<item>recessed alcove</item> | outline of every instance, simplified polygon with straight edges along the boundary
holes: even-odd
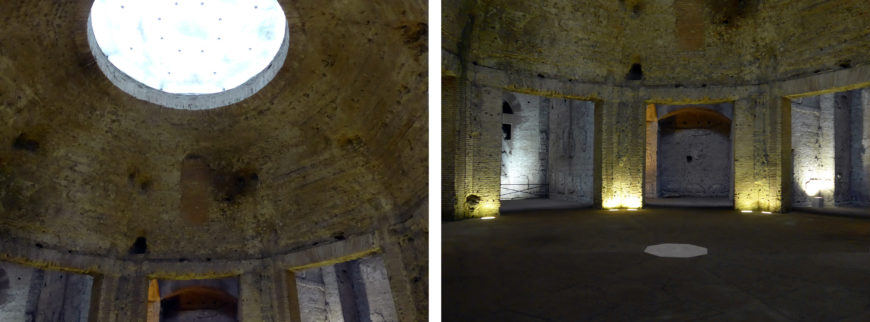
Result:
[[[354,260],[300,270],[293,271],[296,287],[299,311],[302,321],[321,321],[325,322],[340,321],[396,321],[397,317],[394,302],[382,256],[375,255]]]
[[[91,308],[92,290],[94,283],[94,276],[53,270],[45,270],[8,262],[0,262],[0,321],[88,321]]]
[[[733,182],[733,161],[732,132],[733,102],[714,104],[672,105],[664,104],[649,104],[646,108],[646,149],[644,183],[644,204],[654,206],[667,206],[732,207],[734,187]]]
[[[793,98],[790,104],[792,206],[798,208],[839,208],[870,207],[870,134],[870,89],[862,88],[853,90]]]
[[[231,322],[239,321],[238,312],[238,306],[240,291],[238,277],[228,277],[230,278],[177,280],[153,279],[149,281],[147,318],[147,322],[177,322],[198,321]]]
[[[564,201],[573,203],[578,206],[590,206],[593,202],[593,164],[595,128],[594,123],[594,102],[562,98],[545,97],[519,93],[504,92],[503,103],[502,114],[503,130],[509,129],[510,136],[504,135],[501,144],[501,167],[500,200],[547,199]]]

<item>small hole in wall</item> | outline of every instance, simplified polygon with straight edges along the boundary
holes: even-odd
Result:
[[[641,64],[635,63],[636,64],[632,64],[628,73],[626,76],[626,80],[642,80],[643,78],[643,73]]]
[[[851,66],[851,60],[847,59],[845,60],[843,60],[838,63],[839,67],[844,68],[850,68]]]
[[[130,254],[145,254],[147,251],[147,242],[145,237],[138,237],[133,244],[130,249]]]
[[[633,5],[631,9],[633,17],[639,17],[642,12],[643,8],[641,4],[639,3],[634,5]]]
[[[507,140],[511,140],[511,125],[509,124],[503,124],[502,127],[504,138],[502,139]]]
[[[31,152],[36,152],[40,146],[39,142],[27,136],[26,134],[22,133],[13,140],[12,147],[18,150],[25,150]]]
[[[505,114],[514,114],[510,105],[510,104],[505,101],[502,106],[502,112]]]
[[[687,163],[691,163],[693,161],[693,157],[691,156],[686,156],[686,159]]]

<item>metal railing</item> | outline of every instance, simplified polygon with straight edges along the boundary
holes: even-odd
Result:
[[[500,199],[503,200],[522,199],[543,198],[547,198],[549,194],[548,184],[501,184],[501,194]]]

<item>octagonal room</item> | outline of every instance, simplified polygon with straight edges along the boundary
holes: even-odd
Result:
[[[442,2],[442,135],[443,313],[446,320],[608,320],[862,320],[869,318],[870,252],[870,135],[870,2],[854,0],[822,1],[664,0],[575,1],[451,0]]]

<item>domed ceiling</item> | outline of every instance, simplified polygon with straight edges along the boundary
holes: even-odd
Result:
[[[288,57],[274,79],[258,92],[239,103],[212,110],[192,111],[171,109],[134,98],[113,85],[99,69],[87,41],[87,23],[92,1],[21,1],[0,3],[0,148],[0,235],[6,240],[29,240],[42,247],[82,254],[126,258],[137,237],[147,237],[147,258],[260,258],[317,243],[382,230],[407,221],[411,213],[426,206],[427,178],[426,7],[420,1],[359,2],[279,1],[287,16],[291,40]],[[419,219],[410,225],[416,232],[425,229],[425,219]]]

